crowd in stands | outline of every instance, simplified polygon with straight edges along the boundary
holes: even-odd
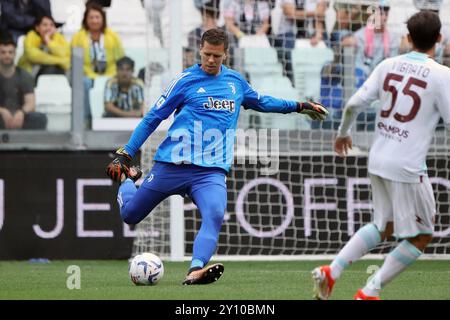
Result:
[[[355,90],[360,87],[374,69],[382,60],[410,50],[406,41],[406,29],[402,34],[393,29],[386,27],[390,8],[389,0],[369,1],[334,1],[333,6],[336,13],[336,21],[331,31],[326,33],[325,16],[329,4],[327,0],[278,0],[282,13],[276,31],[270,31],[270,20],[274,2],[267,0],[223,0],[223,7],[224,27],[229,31],[232,45],[239,46],[239,40],[246,35],[265,35],[273,47],[277,49],[278,57],[284,68],[284,73],[295,85],[294,80],[291,53],[300,40],[312,47],[318,47],[321,43],[332,49],[334,54],[334,60],[323,67],[321,77],[321,102],[333,110],[331,118],[322,123],[315,123],[312,127],[332,128],[337,129],[345,101],[343,92],[344,64],[344,48],[350,48],[354,56]],[[450,67],[450,37],[446,28],[442,28],[443,40],[438,46],[436,60]],[[374,130],[375,112],[368,112],[359,116],[357,128],[361,130]],[[414,0],[412,4],[419,10],[432,10],[439,12],[442,0]],[[217,14],[219,6],[216,1],[205,0],[199,9],[205,11],[210,10]],[[209,21],[209,25],[215,26],[217,21]],[[206,29],[204,24],[202,30]]]
[[[89,92],[97,76],[111,77],[105,88],[105,117],[143,117],[143,82],[132,76],[134,69],[134,62],[125,56],[120,37],[107,26],[106,15],[103,7],[110,5],[111,1],[89,0],[86,4],[81,29],[72,37],[71,42],[56,29],[63,24],[56,22],[52,16],[49,0],[1,0],[0,69],[0,129],[45,129],[47,120],[44,113],[35,112],[34,88],[37,84],[39,76],[46,74],[65,74],[70,80],[71,47],[81,47],[83,51],[83,62],[85,97],[84,101],[86,121],[89,125],[91,118]],[[23,54],[15,67],[14,63],[18,38],[24,35],[23,46]]]
[[[46,74],[64,74],[70,69],[70,44],[61,33],[57,32],[56,23],[51,15],[42,15],[36,19],[34,29],[29,31],[26,35],[24,41],[24,53],[18,62],[18,66],[31,74],[36,84],[39,75]]]
[[[134,72],[134,61],[128,57],[123,57],[116,62],[117,74],[109,80],[107,81],[104,95],[105,109],[105,117],[142,117],[144,109],[144,84],[141,79],[133,76]]]
[[[87,5],[83,18],[81,30],[74,35],[71,42],[72,47],[79,47],[83,48],[84,54],[84,61],[83,65],[84,73],[85,102],[84,103],[87,122],[89,123],[91,119],[91,108],[89,96],[89,90],[93,87],[95,79],[100,75],[112,77],[117,74],[116,62],[125,55],[121,40],[118,35],[114,31],[107,27],[106,14],[102,7],[96,3],[91,3]]]
[[[16,46],[15,41],[11,38],[0,38],[0,125],[0,129],[44,129],[47,121],[45,115],[35,111],[35,99],[33,87],[33,80],[30,74],[26,71],[20,68],[16,68],[14,62],[16,50]]]
[[[104,117],[142,117],[144,110],[144,81],[152,78],[144,76],[147,69],[152,75],[163,73],[163,68],[160,64],[150,63],[148,68],[136,69],[134,60],[124,54],[123,40],[116,31],[109,28],[105,8],[111,7],[111,0],[87,0],[79,31],[69,38],[60,31],[64,21],[56,21],[52,16],[50,0],[0,0],[0,129],[27,129],[46,128],[45,114],[35,112],[34,89],[41,75],[52,74],[65,75],[71,81],[71,48],[79,47],[83,49],[84,90],[86,123],[90,125],[91,118],[90,91],[98,77],[108,77],[104,93]],[[367,0],[359,4],[354,1],[334,0],[332,9],[335,14],[335,24],[328,28],[326,18],[330,6],[327,0],[191,0],[201,16],[201,24],[187,33],[187,44],[183,51],[183,66],[187,67],[200,60],[200,40],[203,32],[214,27],[224,28],[230,35],[230,57],[228,64],[235,68],[235,52],[244,46],[244,39],[255,36],[266,39],[269,46],[275,48],[283,75],[295,86],[292,58],[293,50],[300,45],[315,48],[328,47],[333,51],[334,59],[322,67],[320,96],[321,102],[334,111],[329,121],[312,127],[336,128],[345,101],[344,92],[344,54],[350,49],[354,56],[355,90],[359,87],[377,65],[384,59],[410,50],[406,38],[406,30],[399,33],[386,27],[390,9],[389,0],[373,0],[373,12],[368,11]],[[436,60],[450,67],[450,38],[447,29],[442,29],[443,39],[437,50]],[[442,0],[410,0],[418,10],[432,10],[439,12]],[[19,58],[17,66],[9,64],[15,59],[16,42],[23,37],[23,54]],[[370,124],[359,129],[372,131],[375,114],[361,115],[361,121]],[[165,7],[165,0],[152,0],[153,6]],[[272,20],[275,7],[281,12],[275,24]],[[161,18],[154,12],[148,16],[152,21]],[[143,11],[147,1],[141,0]],[[154,33],[160,37],[161,30]]]

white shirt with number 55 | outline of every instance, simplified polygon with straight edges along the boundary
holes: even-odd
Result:
[[[406,54],[385,60],[378,65],[364,84],[349,100],[343,114],[342,124],[339,130],[339,136],[350,136],[350,128],[357,115],[362,109],[370,106],[373,101],[380,100],[380,107],[376,120],[375,138],[369,154],[369,172],[390,180],[409,183],[416,183],[420,181],[420,176],[427,175],[426,156],[438,122],[442,118],[450,130],[450,69],[437,63],[425,54],[414,51]]]

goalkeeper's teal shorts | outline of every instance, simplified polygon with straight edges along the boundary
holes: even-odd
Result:
[[[119,187],[118,201],[122,218],[126,223],[135,224],[139,222],[147,216],[158,204],[169,196],[177,194],[183,196],[188,195],[198,207],[204,221],[206,213],[209,215],[210,207],[216,207],[221,213],[223,217],[225,211],[227,199],[226,184],[226,170],[219,168],[213,168],[203,167],[191,164],[183,164],[177,165],[172,163],[156,162],[151,171],[145,178],[138,190],[129,178]],[[207,203],[202,202],[203,197]]]

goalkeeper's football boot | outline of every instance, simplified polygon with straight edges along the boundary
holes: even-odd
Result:
[[[382,300],[377,296],[368,296],[364,294],[362,289],[359,289],[355,295],[354,296],[354,300]]]
[[[314,283],[314,298],[318,300],[328,300],[333,288],[335,281],[331,276],[331,271],[330,266],[326,265],[315,268],[312,272],[312,276]]]
[[[222,263],[217,263],[212,265],[205,267],[201,269],[190,269],[188,274],[184,280],[182,284],[187,285],[208,284],[217,281],[223,273],[224,267]]]

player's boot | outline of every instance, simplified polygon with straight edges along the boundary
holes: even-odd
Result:
[[[377,296],[366,296],[363,292],[360,288],[354,296],[354,300],[382,300]]]
[[[328,300],[333,288],[335,281],[331,276],[331,271],[330,266],[326,265],[315,268],[312,272],[312,276],[314,283],[314,298],[318,300]]]
[[[136,182],[142,175],[142,170],[137,166],[131,166],[127,174],[123,173],[122,174],[121,182],[125,181],[128,177],[129,178],[134,182]]]
[[[184,280],[182,284],[185,285],[208,284],[217,281],[223,273],[224,267],[222,263],[218,263],[205,267],[201,269],[199,268],[191,268],[188,274]]]

